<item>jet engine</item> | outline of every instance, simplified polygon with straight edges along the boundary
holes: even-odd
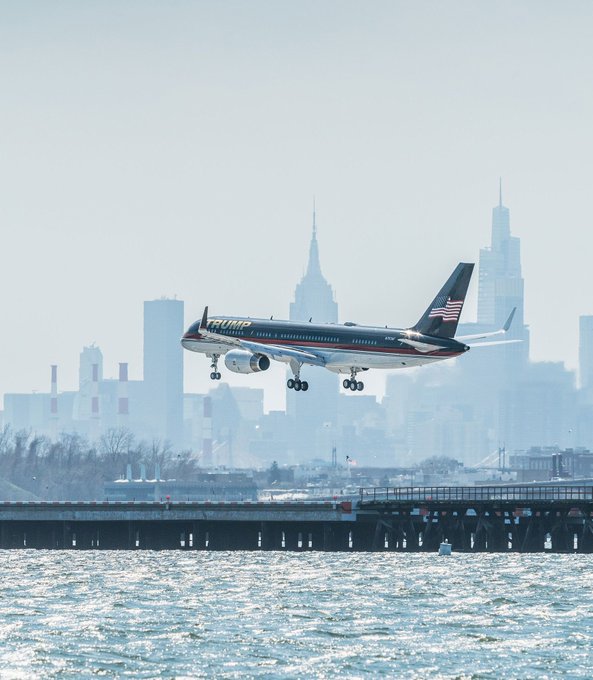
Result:
[[[232,350],[227,352],[224,359],[226,367],[231,371],[235,373],[246,374],[254,373],[267,370],[270,365],[270,360],[267,356],[260,354],[254,354],[248,351],[242,350]]]

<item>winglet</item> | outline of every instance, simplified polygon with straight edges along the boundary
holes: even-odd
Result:
[[[510,328],[512,322],[516,311],[516,307],[514,307],[511,312],[508,318],[503,327],[504,332],[507,332]]]
[[[205,306],[200,325],[200,329],[206,329],[208,320],[208,306]]]

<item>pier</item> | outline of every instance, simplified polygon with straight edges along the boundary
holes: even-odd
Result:
[[[440,543],[446,539],[456,552],[593,552],[593,486],[493,486],[489,487],[425,487],[360,489],[358,497],[350,499],[274,502],[187,502],[171,500],[160,502],[133,501],[29,502],[0,502],[0,549],[199,550],[371,551],[436,552]]]

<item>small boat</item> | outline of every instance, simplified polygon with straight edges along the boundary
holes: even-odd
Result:
[[[451,555],[452,550],[452,546],[446,539],[444,542],[440,543],[440,545],[438,553],[440,555]]]

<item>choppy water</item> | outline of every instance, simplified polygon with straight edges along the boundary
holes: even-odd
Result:
[[[75,678],[98,677],[179,678],[277,678],[352,678],[377,676],[411,678],[592,678],[593,674],[593,557],[572,555],[454,555],[450,558],[433,555],[290,553],[59,552],[61,551],[0,551],[0,678]]]

